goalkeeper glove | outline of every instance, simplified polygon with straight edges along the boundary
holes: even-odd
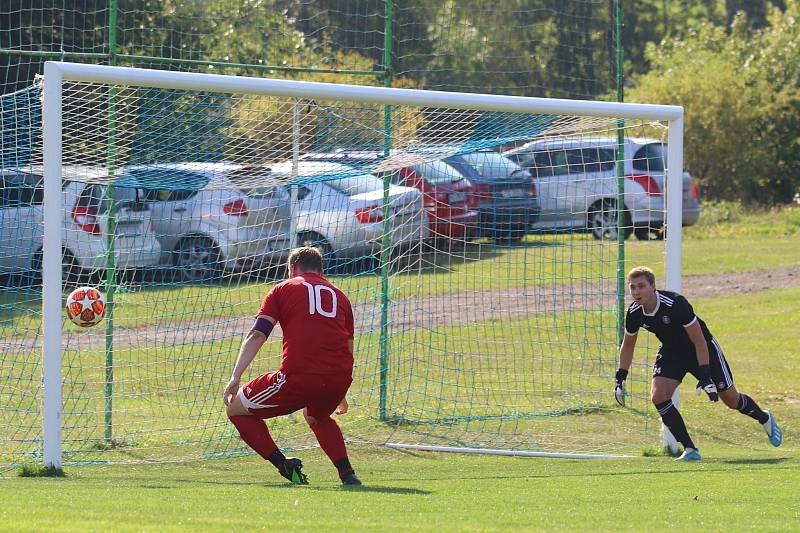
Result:
[[[718,401],[719,398],[717,389],[711,378],[709,365],[701,365],[699,368],[701,377],[697,385],[696,391],[699,395],[701,391],[706,393],[708,396],[710,401],[714,402]]]
[[[626,396],[624,385],[629,371],[619,368],[615,375],[615,382],[614,395],[616,400],[618,404],[624,407],[625,405],[625,394]]]

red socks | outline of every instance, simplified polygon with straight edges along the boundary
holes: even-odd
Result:
[[[342,459],[347,457],[347,452],[343,436],[340,429],[336,423],[331,417],[317,420],[311,427],[321,447],[334,465]]]
[[[270,435],[266,423],[257,417],[246,415],[236,415],[228,417],[238,431],[243,441],[262,457],[280,468],[285,458]],[[340,477],[354,472],[349,461],[343,436],[339,427],[332,418],[327,417],[323,419],[318,419],[311,427],[320,445],[333,464],[337,467]]]
[[[256,417],[247,415],[236,415],[228,417],[238,431],[242,440],[262,457],[270,461],[270,457],[278,448],[276,444],[269,433],[267,426],[264,421]]]

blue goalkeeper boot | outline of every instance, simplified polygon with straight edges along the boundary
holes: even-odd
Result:
[[[699,461],[701,460],[701,456],[698,449],[686,449],[679,457],[674,460],[677,461],[685,461],[683,462]]]
[[[278,470],[282,476],[297,485],[307,485],[308,481],[307,477],[302,471],[302,461],[297,458],[286,458]]]
[[[777,424],[773,416],[769,411],[765,411],[769,418],[763,425],[764,429],[768,436],[770,443],[775,447],[779,447],[782,443],[782,432],[780,428]]]

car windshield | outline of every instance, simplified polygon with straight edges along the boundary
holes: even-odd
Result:
[[[353,196],[366,193],[373,192],[379,190],[383,190],[383,180],[370,175],[359,175],[357,176],[342,178],[324,182],[330,187],[349,196]]]
[[[109,203],[104,186],[96,184],[88,184],[83,189],[75,205],[93,210],[93,214],[104,214],[108,212],[109,208]],[[139,189],[116,185],[114,187],[114,198],[118,202],[117,207],[134,204],[140,202]]]
[[[130,187],[138,187],[144,190],[145,200],[151,202],[184,200],[190,198],[209,183],[209,176],[204,173],[188,171],[175,168],[154,167],[150,168],[135,169],[127,171],[118,179],[118,184]]]
[[[431,162],[414,165],[411,168],[430,184],[435,185],[457,182],[465,178],[455,168],[441,161],[435,161]]]
[[[271,167],[261,166],[253,166],[235,169],[228,172],[227,176],[243,193],[252,198],[261,198],[270,197],[280,193],[281,187],[291,180],[291,175],[281,172],[274,172]]]
[[[642,147],[634,154],[632,164],[635,170],[655,172],[664,172],[665,166],[668,156],[668,146],[661,143],[651,143]]]
[[[0,174],[0,207],[19,207],[33,205],[41,205],[43,202],[44,188],[44,182],[41,176],[20,171],[21,172],[4,172]]]
[[[464,155],[464,159],[477,169],[482,176],[491,177],[505,177],[510,176],[515,172],[523,169],[516,163],[510,159],[496,152],[477,152]]]

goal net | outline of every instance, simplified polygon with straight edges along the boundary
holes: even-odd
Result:
[[[349,394],[350,412],[338,419],[348,442],[505,450],[511,452],[606,454],[637,453],[644,446],[658,446],[659,423],[646,395],[649,378],[646,342],[629,379],[629,406],[619,408],[612,395],[625,293],[622,275],[629,266],[650,263],[672,288],[680,288],[680,215],[665,204],[681,206],[681,157],[681,109],[672,107],[413,91],[81,65],[48,63],[44,81],[43,137],[34,133],[30,159],[4,168],[5,191],[18,184],[12,206],[28,205],[39,217],[29,243],[21,232],[6,242],[29,275],[6,282],[2,350],[0,462],[5,467],[44,459],[47,464],[191,460],[250,454],[225,416],[221,397],[241,341],[269,288],[285,277],[285,261],[292,246],[316,245],[326,257],[326,275],[352,299],[356,323],[354,381]],[[65,319],[62,302],[78,284],[99,287],[110,301],[107,320],[92,328],[81,329]],[[279,446],[293,450],[317,445],[300,414],[268,421]],[[279,365],[281,333],[277,327],[244,377],[245,381]],[[24,293],[27,305],[17,306],[9,299]]]

